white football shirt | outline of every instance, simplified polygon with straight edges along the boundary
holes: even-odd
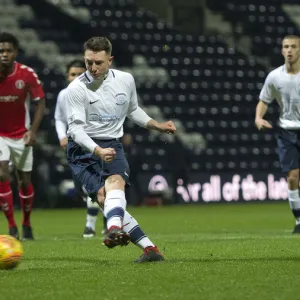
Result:
[[[62,89],[58,95],[55,110],[55,114],[54,116],[55,120],[55,124],[56,130],[59,140],[61,140],[67,136],[68,121],[67,120],[67,106],[66,93],[66,89]]]
[[[141,109],[138,107],[138,103],[135,82],[133,76],[129,73],[113,69],[110,69],[105,80],[95,80],[88,71],[79,76],[67,87],[66,94],[67,104],[68,134],[76,143],[92,152],[97,145],[92,139],[103,140],[118,138],[123,137],[123,126],[126,116],[130,117],[136,123],[141,126],[145,126],[151,118]]]
[[[300,129],[300,73],[296,74],[288,74],[286,70],[286,66],[283,65],[269,73],[266,79],[263,87],[260,93],[259,99],[268,104],[272,103],[275,98],[279,104],[280,110],[280,115],[278,123],[279,126],[286,129]]]

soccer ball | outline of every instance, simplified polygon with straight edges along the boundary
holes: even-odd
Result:
[[[23,253],[22,245],[21,244],[18,240],[13,237],[9,235],[0,235],[0,269],[12,269],[16,267],[19,263],[22,257]]]

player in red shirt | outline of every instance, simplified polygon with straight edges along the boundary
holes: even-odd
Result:
[[[16,168],[19,188],[19,193],[21,205],[23,211],[22,232],[23,239],[33,239],[30,217],[34,196],[34,190],[31,181],[31,175],[33,160],[32,146],[35,143],[37,130],[44,115],[45,105],[44,92],[41,83],[33,69],[26,66],[15,61],[18,51],[19,42],[14,35],[4,32],[0,33],[0,205],[8,221],[9,230],[9,234],[19,239],[18,229],[14,218],[13,207],[13,197],[10,183],[9,160],[12,160]],[[29,108],[31,99],[35,104],[35,111],[33,120],[30,126]]]

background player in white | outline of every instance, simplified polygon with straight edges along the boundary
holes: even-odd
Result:
[[[65,97],[66,89],[64,89],[58,94],[57,101],[55,111],[55,124],[56,130],[61,147],[65,150],[67,146],[68,142],[67,131],[68,127],[67,116],[67,105]],[[97,203],[90,201],[90,198],[83,195],[81,196],[87,204],[87,210],[86,223],[83,234],[84,238],[94,237],[96,233],[95,229],[96,225],[97,217],[100,209]],[[73,80],[86,71],[85,64],[83,60],[72,60],[67,66],[67,76],[66,78],[68,83],[72,82]],[[105,218],[104,219],[104,231],[106,227]],[[79,192],[82,193],[80,190],[82,188],[78,187]],[[75,182],[75,186],[77,186],[76,181]]]
[[[256,108],[256,113],[255,124],[259,130],[272,128],[271,124],[263,118],[267,110],[269,104],[276,98],[280,108],[280,114],[278,124],[277,142],[279,158],[283,172],[287,174],[288,190],[288,198],[290,206],[296,220],[296,224],[293,233],[300,234],[300,208],[299,185],[300,151],[300,37],[291,35],[283,38],[282,45],[282,54],[285,60],[285,64],[279,67],[268,74],[260,95],[260,100]]]
[[[9,160],[11,159],[17,171],[20,201],[23,212],[22,229],[23,239],[33,239],[30,217],[34,198],[34,190],[31,180],[31,175],[33,160],[32,144],[34,145],[38,128],[44,115],[45,105],[44,92],[40,81],[34,70],[29,67],[15,61],[18,53],[18,40],[11,33],[2,32],[0,35],[0,205],[8,221],[9,229],[9,234],[18,238],[19,234],[17,226],[14,218],[13,207],[13,197],[10,184],[11,180],[9,169]],[[35,103],[35,111],[33,120],[31,124],[29,115],[30,99]]]
[[[140,228],[137,222],[126,210],[126,202],[124,190],[125,186],[129,181],[130,171],[122,145],[119,140],[123,134],[123,124],[127,116],[139,125],[151,129],[171,134],[177,131],[172,121],[159,123],[152,119],[138,106],[136,89],[134,79],[131,74],[113,69],[109,69],[113,60],[111,43],[106,37],[93,37],[84,43],[84,57],[88,71],[73,81],[67,88],[68,110],[68,123],[69,127],[68,134],[70,138],[67,149],[68,162],[74,174],[87,194],[95,198],[103,205],[106,218],[108,231],[103,242],[109,249],[119,245],[127,245],[131,241],[144,249],[144,253],[135,262],[157,261],[163,259],[161,254]]]

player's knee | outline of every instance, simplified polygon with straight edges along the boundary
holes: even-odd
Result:
[[[112,175],[107,178],[105,182],[105,188],[106,192],[110,190],[119,189],[123,190],[125,186],[125,182],[123,178],[119,175]]]
[[[104,188],[102,188],[98,191],[97,196],[97,200],[101,207],[104,205],[105,195]]]
[[[299,170],[293,170],[289,172],[287,176],[287,180],[289,185],[294,185],[298,186],[299,180]]]
[[[19,180],[18,184],[19,188],[26,189],[28,188],[31,183],[31,179],[29,178],[23,178]]]

